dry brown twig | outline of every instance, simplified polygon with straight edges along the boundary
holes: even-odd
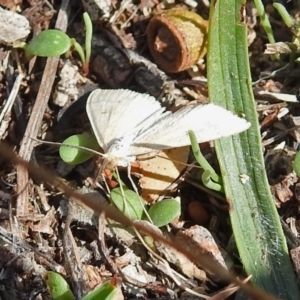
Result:
[[[46,109],[54,81],[59,60],[59,57],[47,58],[47,61],[37,97],[34,106],[20,147],[19,154],[24,160],[29,161],[34,147],[35,143],[31,138],[37,137],[38,132],[41,127],[44,112]],[[27,170],[18,164],[16,169],[17,175],[17,192],[18,196],[16,204],[16,216],[24,216],[28,215],[28,188],[29,178]],[[64,0],[60,9],[55,27],[65,32],[66,30],[68,23],[67,11],[68,13],[69,0]]]

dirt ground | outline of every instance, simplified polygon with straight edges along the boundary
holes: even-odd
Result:
[[[109,200],[109,191],[119,186],[113,171],[101,169],[101,156],[96,155],[82,164],[68,165],[59,157],[59,146],[41,143],[37,140],[60,143],[69,136],[91,131],[91,125],[86,113],[87,96],[95,89],[126,89],[153,96],[168,110],[174,111],[190,103],[208,103],[208,97],[205,56],[179,72],[170,71],[179,59],[175,48],[169,39],[149,45],[147,28],[150,19],[168,9],[178,8],[195,12],[205,20],[209,18],[209,1],[161,1],[155,0],[127,1],[104,0],[90,1],[0,0],[0,6],[27,17],[30,27],[26,42],[46,29],[57,28],[64,31],[81,45],[85,44],[85,29],[82,17],[84,11],[89,12],[93,25],[93,34],[90,64],[84,69],[79,56],[74,49],[67,55],[52,58],[36,57],[26,60],[23,50],[14,48],[0,35],[0,129],[1,147],[8,155],[0,155],[0,268],[0,299],[51,299],[45,280],[46,271],[55,271],[65,278],[78,299],[100,284],[109,280],[119,288],[115,298],[134,299],[202,299],[188,292],[192,290],[200,295],[215,295],[222,291],[218,299],[242,299],[230,294],[228,285],[193,263],[176,250],[150,240],[147,248],[130,228],[87,209],[74,202],[72,191],[79,191],[79,195],[88,195],[102,208]],[[246,7],[246,23],[248,27],[249,56],[254,93],[261,130],[263,149],[270,187],[287,237],[290,250],[299,248],[299,203],[300,195],[298,178],[293,170],[293,160],[299,147],[299,104],[300,72],[297,53],[283,53],[278,60],[275,55],[266,54],[268,41],[253,1],[248,1]],[[227,203],[223,195],[204,188],[199,179],[199,169],[190,167],[196,162],[187,147],[163,153],[172,161],[159,157],[148,160],[144,158],[130,168],[133,183],[128,179],[127,168],[119,168],[121,178],[125,185],[136,192],[134,185],[149,207],[165,196],[177,199],[181,206],[180,215],[167,226],[159,228],[152,226],[149,230],[157,230],[177,243],[185,245],[187,235],[192,241],[188,246],[190,250],[208,255],[226,269],[233,269],[241,278],[245,276],[232,235]],[[272,1],[264,1],[265,9],[269,16],[276,42],[292,42],[294,37],[272,5]],[[171,66],[165,66],[153,58],[150,47],[165,47],[164,43],[172,45]],[[200,148],[213,166],[218,170],[217,160],[210,143],[203,143]],[[283,2],[295,22],[299,22],[299,3],[295,1]],[[298,252],[291,252],[296,274],[299,274]],[[32,163],[30,167],[15,161],[12,152]],[[16,26],[17,33],[25,28]]]

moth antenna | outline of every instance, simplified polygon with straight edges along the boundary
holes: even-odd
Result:
[[[55,142],[45,141],[33,138],[29,138],[39,143],[40,144],[44,144],[60,146],[64,146],[72,148],[75,148],[84,151],[100,156],[105,157],[105,155],[104,154],[92,149],[86,147],[73,145],[60,143],[61,142]]]

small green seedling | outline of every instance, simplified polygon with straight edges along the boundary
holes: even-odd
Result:
[[[179,216],[181,207],[180,208],[180,203],[174,199],[165,199],[161,201],[154,204],[149,208],[148,213],[154,225],[158,226],[156,227],[161,227],[166,225],[173,221],[175,218]]]
[[[295,54],[300,52],[300,22],[295,22],[282,4],[278,3],[274,3],[273,5],[275,9],[277,9],[278,12],[281,16],[283,20],[286,25],[290,29],[294,36],[292,43],[286,43],[286,44],[290,49],[292,54]],[[300,61],[299,57],[296,61]]]
[[[299,23],[296,27],[296,25],[293,20],[289,13],[288,13],[286,9],[282,4],[278,3],[273,3],[273,7],[277,10],[287,27],[291,28],[292,30],[294,29],[295,31],[298,26],[299,29]],[[299,30],[298,33],[294,31],[293,33],[297,36],[299,34]]]
[[[51,271],[47,272],[46,271],[45,280],[50,293],[53,300],[74,300],[75,298],[68,284],[65,280],[60,274]]]
[[[91,151],[86,150],[94,150],[100,149],[98,143],[94,136],[86,133],[82,133],[84,134],[79,134],[68,137],[62,144],[59,149],[59,154],[62,160],[66,163],[71,165],[75,165],[80,164],[86,161],[91,158],[95,154]]]
[[[82,67],[84,73],[87,74],[89,73],[89,65],[91,53],[91,49],[92,39],[93,28],[91,20],[87,12],[83,13],[83,18],[85,25],[86,32],[85,37],[85,54],[81,46],[77,43],[75,39],[70,39],[72,40],[72,44],[75,49],[78,53],[80,55],[83,66]]]
[[[65,280],[60,274],[50,271],[45,274],[45,280],[51,296],[53,300],[74,300],[75,298],[68,284]],[[105,282],[83,297],[81,300],[96,300],[100,299],[107,300],[112,300],[117,291],[117,287],[110,282]]]
[[[292,66],[293,65],[295,61],[300,61],[300,58],[296,59],[296,55],[300,53],[300,22],[295,22],[291,16],[283,5],[279,3],[274,3],[273,5],[274,7],[278,12],[282,18],[287,27],[290,29],[293,34],[293,40],[290,42],[277,42],[273,41],[269,44],[265,45],[267,46],[265,53],[268,54],[276,54],[277,56],[280,54],[290,54],[290,65]],[[258,1],[260,0],[255,0]]]
[[[215,171],[205,158],[201,152],[197,141],[195,135],[192,131],[189,131],[189,135],[191,142],[191,147],[194,155],[197,161],[204,171],[202,174],[201,178],[202,182],[207,188],[220,192],[224,192],[223,183],[222,179]]]
[[[63,54],[68,53],[72,47],[77,51],[81,59],[83,72],[88,75],[89,71],[89,64],[91,53],[91,49],[92,35],[93,29],[91,20],[88,14],[86,12],[83,14],[83,18],[85,25],[86,30],[85,41],[85,53],[82,47],[74,38],[70,38],[68,35],[61,31],[56,29],[50,29],[43,31],[32,39],[28,44],[24,43],[18,43],[14,44],[14,47],[19,48],[23,48],[25,52],[25,57],[28,61],[32,56],[48,57],[52,57],[59,56]]]
[[[111,192],[110,195],[113,202],[120,211],[130,219],[133,220],[140,220],[142,219],[143,211],[143,207],[141,203],[139,195],[138,195],[133,191],[129,189],[124,185],[121,187],[114,188]]]
[[[271,44],[275,43],[275,40],[272,28],[267,14],[264,8],[263,1],[261,0],[254,0],[255,5],[257,10],[257,12],[260,18],[260,21],[265,31],[269,41]]]
[[[119,187],[112,190],[110,194],[112,202],[116,205],[119,210],[132,220],[145,220],[149,221],[148,217],[143,210],[147,209],[142,204],[139,196],[134,192],[123,185],[122,189]],[[165,199],[152,205],[147,212],[150,218],[152,223],[158,227],[161,227],[166,225],[173,221],[180,213],[180,206],[179,202],[173,199]]]
[[[59,30],[55,29],[51,29],[43,31],[32,39],[25,48],[25,53],[26,57],[36,56],[47,57],[52,57],[59,56],[65,53],[69,50],[71,46],[71,42],[69,36],[63,32]]]
[[[99,286],[92,291],[90,292],[81,299],[82,300],[106,300],[112,300],[117,292],[117,287],[114,285],[113,285],[111,281],[104,283]]]

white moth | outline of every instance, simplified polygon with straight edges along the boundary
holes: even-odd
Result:
[[[86,107],[88,117],[95,135],[99,144],[105,153],[104,156],[111,167],[118,166],[127,166],[139,155],[155,151],[189,145],[190,141],[188,131],[191,130],[195,133],[198,143],[200,143],[236,134],[246,130],[250,127],[250,123],[227,110],[219,106],[212,104],[199,104],[186,106],[173,113],[166,111],[155,98],[146,94],[142,94],[128,90],[105,90],[97,89],[89,95]]]

